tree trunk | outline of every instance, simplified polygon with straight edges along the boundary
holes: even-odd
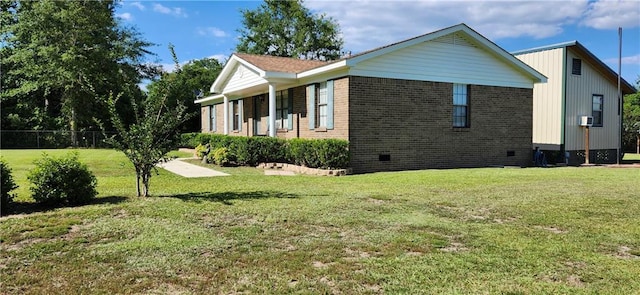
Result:
[[[145,173],[143,176],[143,197],[148,197],[149,195],[148,190],[149,192],[149,183],[150,173]]]
[[[77,137],[77,118],[75,108],[72,107],[71,114],[71,120],[70,124],[71,134],[71,143],[73,147],[77,147],[78,146]]]
[[[136,173],[136,185],[137,193],[137,197],[139,197],[141,196],[140,177],[141,179],[140,174],[137,170]]]

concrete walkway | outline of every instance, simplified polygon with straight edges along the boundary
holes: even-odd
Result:
[[[217,171],[211,169],[188,163],[184,162],[179,159],[175,159],[164,163],[158,164],[159,167],[164,169],[175,174],[188,178],[206,177],[223,176],[229,176],[229,174]]]

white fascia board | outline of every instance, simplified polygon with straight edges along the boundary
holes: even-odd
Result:
[[[203,104],[211,102],[215,102],[217,100],[225,98],[223,97],[225,96],[221,94],[217,94],[215,95],[207,96],[194,101],[195,104]]]
[[[398,43],[351,58],[346,58],[346,66],[353,67],[358,63],[378,56],[421,43],[433,40],[443,36],[458,32],[462,32],[471,38],[478,44],[514,66],[521,71],[533,78],[535,83],[546,83],[547,77],[532,68],[486,38],[473,30],[464,24],[460,24],[421,36]]]
[[[533,78],[535,79],[534,83],[547,83],[547,77],[537,71],[525,63],[486,38],[463,24],[459,30],[463,32],[467,35],[471,37],[478,43],[487,49],[494,53],[499,57],[514,65],[514,66]]]
[[[259,76],[267,80],[278,79],[296,79],[296,75],[295,73],[277,72],[262,72]]]
[[[229,59],[216,79],[213,83],[210,89],[211,94],[212,93],[217,93],[221,92],[221,88],[222,84],[232,73],[231,73],[237,63],[237,59],[235,55],[232,55],[230,59]]]
[[[235,55],[232,55],[230,59],[227,62],[223,69],[214,82],[211,87],[210,90],[211,93],[218,93],[222,92],[222,84],[226,81],[233,75],[233,71],[236,67],[237,64],[241,64],[257,73],[259,76],[264,77],[265,73],[263,70],[242,59]]]
[[[297,78],[302,79],[300,78],[304,78],[315,75],[342,68],[347,66],[347,60],[344,60],[336,62],[320,67],[316,68],[306,71],[297,74]]]

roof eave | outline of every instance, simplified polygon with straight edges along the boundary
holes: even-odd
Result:
[[[225,97],[221,94],[215,94],[213,95],[212,95],[198,99],[194,101],[194,104],[200,104],[214,101],[219,99],[223,99]]]
[[[239,63],[256,72],[259,76],[264,77],[266,72],[263,70],[243,59],[234,54],[233,53],[214,82],[211,87],[210,90],[211,93],[220,93],[222,90],[222,83],[227,80],[232,73],[235,66]]]
[[[344,68],[348,67],[347,66],[347,60],[342,60],[337,62],[336,62],[326,65],[305,71],[302,72],[297,74],[297,78],[304,78],[324,73]]]

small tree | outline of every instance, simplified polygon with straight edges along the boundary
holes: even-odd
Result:
[[[13,194],[10,193],[10,191],[18,187],[15,183],[11,174],[11,169],[4,160],[5,159],[0,158],[0,216],[1,216],[7,213],[9,204],[13,201]]]
[[[624,96],[623,119],[623,130],[624,146],[630,151],[635,144],[636,153],[640,153],[640,76],[636,82],[636,88],[638,92]]]
[[[184,104],[179,102],[174,106],[168,107],[169,96],[177,86],[176,79],[166,78],[166,83],[158,84],[155,92],[140,103],[132,102],[135,118],[133,124],[125,125],[116,109],[116,102],[120,96],[109,98],[109,110],[111,119],[118,134],[108,138],[107,142],[111,144],[117,149],[123,152],[132,163],[136,171],[136,180],[137,196],[149,196],[149,180],[157,164],[166,159],[166,154],[177,147],[179,143],[181,126],[192,116],[185,112],[186,108]],[[180,71],[178,61],[173,46],[169,46],[178,72]]]

